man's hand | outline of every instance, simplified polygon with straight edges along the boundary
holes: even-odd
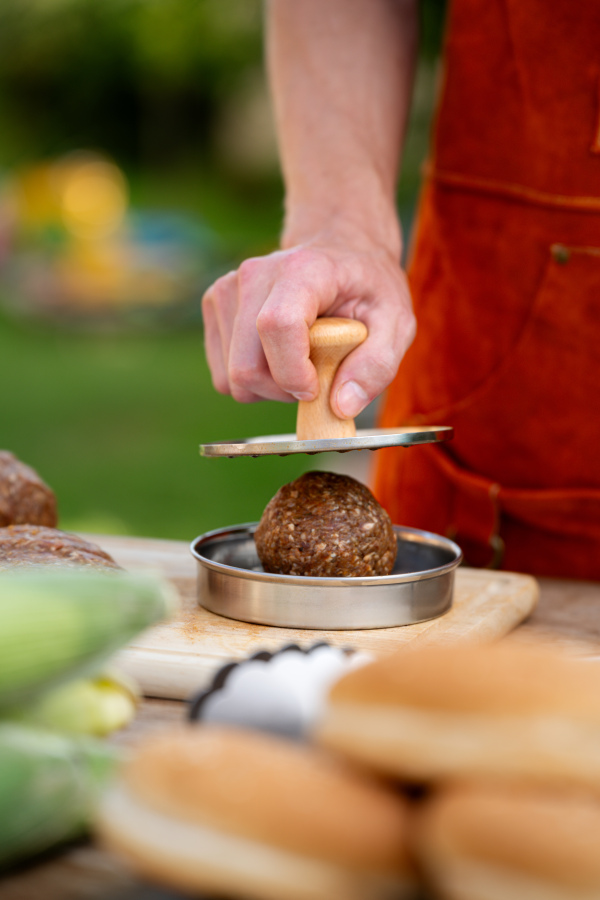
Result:
[[[395,374],[401,359],[414,336],[415,326],[406,278],[398,263],[391,254],[381,248],[340,246],[331,241],[310,243],[277,252],[265,257],[246,260],[237,270],[222,277],[206,292],[203,301],[206,350],[215,388],[244,403],[264,399],[289,401],[314,399],[318,391],[316,372],[309,358],[309,328],[319,316],[336,316],[359,319],[367,325],[369,337],[342,362],[332,386],[331,403],[334,413],[342,418],[353,418],[388,386]]]

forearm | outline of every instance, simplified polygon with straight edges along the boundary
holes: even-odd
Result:
[[[268,7],[267,54],[283,172],[286,185],[286,213],[282,246],[291,246],[324,235],[327,239],[361,241],[381,246],[399,258],[401,241],[395,207],[395,189],[400,156],[410,104],[417,43],[417,0],[270,0]]]
[[[409,108],[417,41],[417,0],[268,0],[268,60],[286,191],[286,215],[281,250],[261,258],[248,259],[209,288],[203,299],[206,347],[215,387],[243,402],[261,399],[310,400],[318,396],[319,382],[309,355],[309,328],[319,316],[355,318],[367,326],[368,338],[347,356],[336,373],[330,395],[331,408],[338,418],[353,418],[390,383],[416,329],[407,282],[400,265],[401,237],[395,203],[397,171]]]

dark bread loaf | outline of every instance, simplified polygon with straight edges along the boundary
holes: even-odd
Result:
[[[33,469],[19,460],[11,452],[0,450],[0,527],[16,524],[28,524],[55,527],[57,523],[56,499],[50,488],[44,483]]]
[[[120,568],[110,555],[94,544],[76,535],[61,531],[57,529],[31,525],[14,525],[0,529],[0,570],[36,565],[76,566],[116,569]]]

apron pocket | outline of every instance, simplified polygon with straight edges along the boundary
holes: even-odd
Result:
[[[527,321],[512,351],[490,378],[467,398],[454,406],[428,414],[427,421],[440,420],[455,427],[455,440],[449,451],[458,464],[503,485],[529,489],[558,488],[600,488],[600,469],[597,449],[600,444],[600,417],[597,412],[597,401],[600,390],[600,248],[552,245],[543,280]]]

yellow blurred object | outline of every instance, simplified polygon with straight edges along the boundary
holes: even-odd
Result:
[[[124,174],[114,162],[99,153],[78,150],[55,160],[32,165],[19,171],[2,187],[0,198],[0,262],[2,250],[2,214],[13,222],[16,236],[13,276],[18,280],[14,295],[19,297],[19,307],[56,317],[74,313],[92,321],[99,316],[126,314],[136,308],[148,321],[163,308],[187,301],[193,292],[195,297],[198,266],[197,235],[188,222],[183,226],[168,215],[146,216],[130,208],[128,183]]]
[[[135,266],[128,245],[108,239],[95,241],[74,239],[54,266],[59,282],[62,296],[74,305],[91,308],[130,306],[138,304],[157,306],[168,304],[177,298],[178,284],[176,279],[167,271],[154,266],[148,260],[145,267]]]
[[[52,166],[48,164],[40,164],[19,172],[11,185],[11,193],[20,225],[26,229],[37,229],[52,224],[58,217],[58,201],[52,175]]]
[[[94,158],[69,165],[67,162],[60,194],[62,218],[67,229],[79,238],[96,239],[104,238],[118,230],[123,223],[128,203],[128,194],[125,179],[118,167],[107,160]]]
[[[101,737],[123,728],[134,718],[139,697],[139,690],[134,683],[119,672],[111,671],[94,678],[78,679],[70,682],[45,694],[37,701],[22,710],[17,717],[21,721],[38,726],[67,733]]]
[[[37,228],[60,223],[71,234],[76,237],[91,240],[101,239],[118,231],[124,221],[128,204],[128,190],[125,178],[119,168],[109,160],[97,154],[79,151],[49,163],[41,163],[19,172],[14,185],[14,194],[21,223],[27,228]]]

